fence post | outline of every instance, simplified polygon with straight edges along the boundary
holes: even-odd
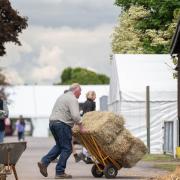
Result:
[[[147,135],[147,143],[148,153],[150,153],[150,87],[148,86],[146,86],[146,121]]]

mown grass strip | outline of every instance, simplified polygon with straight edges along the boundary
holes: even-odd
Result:
[[[175,170],[177,165],[175,164],[154,164],[153,167],[155,168],[162,169],[168,171],[174,171]]]
[[[165,154],[167,155],[163,154],[146,154],[143,158],[142,160],[145,161],[174,161],[175,160],[173,156],[171,155],[169,155]]]

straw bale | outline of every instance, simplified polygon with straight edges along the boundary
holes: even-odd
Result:
[[[128,152],[130,148],[132,143],[133,137],[130,132],[126,129],[124,129],[111,144],[102,146],[102,148],[107,154],[108,155],[112,158],[115,159],[121,159],[123,155],[127,153]]]
[[[131,140],[132,146],[131,145],[130,149],[124,157],[123,155],[123,158],[118,161],[121,162],[123,166],[123,167],[128,168],[133,167],[138,161],[142,159],[142,157],[146,154],[147,150],[147,149],[143,142],[138,138],[134,137],[132,141]]]
[[[147,150],[146,147],[143,142],[139,139],[131,135],[131,134],[124,126],[124,120],[122,116],[119,116],[111,112],[107,112],[93,111],[94,112],[89,112],[84,115],[82,119],[82,121],[83,125],[90,135],[91,134],[94,138],[95,136],[96,140],[102,149],[108,155],[113,159],[116,160],[125,167],[131,167],[133,166],[143,157]]]
[[[105,144],[109,144],[115,140],[117,136],[124,128],[124,120],[122,116],[119,116],[111,112],[103,112],[97,111],[93,111],[85,114],[82,119],[83,126],[87,129],[89,133],[93,135],[97,140],[99,143],[100,141],[102,145]]]

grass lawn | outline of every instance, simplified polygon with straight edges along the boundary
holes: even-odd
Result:
[[[143,161],[175,161],[174,157],[172,155],[162,154],[147,154],[143,157]]]
[[[143,158],[142,160],[145,161],[153,162],[154,165],[152,166],[155,168],[161,169],[169,171],[174,171],[177,165],[180,165],[180,159],[173,159],[175,158],[171,155],[163,154],[146,154]]]
[[[154,166],[152,167],[165,170],[170,171],[174,171],[176,168],[177,164],[163,164],[159,163],[161,164],[154,164]]]

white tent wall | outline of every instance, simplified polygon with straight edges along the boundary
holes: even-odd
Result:
[[[33,133],[32,136],[35,137],[48,137],[49,135],[49,122],[48,117],[41,118],[39,117],[37,118],[32,118],[33,129]]]
[[[70,87],[65,85],[57,86],[43,86],[35,85],[33,86],[17,86],[9,87],[7,90],[9,97],[8,97],[11,102],[9,105],[10,118],[18,118],[20,114],[21,115],[26,118],[30,118],[32,120],[33,130],[33,136],[36,137],[47,137],[49,134],[49,117],[51,113],[54,104],[56,100],[60,95],[64,93],[64,90],[66,90]],[[86,100],[86,93],[91,90],[94,90],[96,93],[96,108],[98,111],[100,107],[100,103],[99,100],[102,95],[108,96],[109,92],[109,85],[81,85],[82,89],[80,98],[77,100],[82,103]]]
[[[117,68],[116,62],[117,61],[113,60],[111,62],[111,67],[112,71],[111,69],[110,85],[108,104],[108,108],[110,112],[111,111],[118,112],[120,109],[121,92],[120,90],[119,83],[118,69]]]
[[[164,122],[167,121],[176,121],[176,110],[177,104],[176,100],[166,101],[168,100],[154,100],[153,102],[153,95],[159,93],[157,92],[155,93],[151,92],[150,94],[151,98],[150,105],[150,139],[151,139],[150,143],[151,149],[150,148],[151,153],[163,153],[163,149],[164,129]],[[121,101],[121,111],[117,112],[118,111],[115,112],[122,114],[126,120],[126,127],[137,137],[144,141],[145,144],[147,144],[147,138],[146,133],[147,135],[146,120],[146,102],[144,99],[144,101],[139,99],[135,100],[128,100],[123,98]],[[173,92],[166,92],[169,97],[175,97],[177,93]],[[126,94],[122,92],[122,97],[126,96]],[[145,94],[144,95],[143,95],[145,100]],[[160,92],[159,92],[160,95],[162,93]],[[173,140],[176,142],[176,139]]]
[[[172,72],[169,67],[172,63],[169,55],[140,55],[132,54],[134,55],[117,54],[112,61],[112,71],[110,83],[109,102],[108,101],[109,110],[119,114],[123,115],[126,121],[126,127],[131,131],[134,136],[138,137],[142,140],[147,144],[147,137],[146,114],[146,86],[150,86],[150,153],[163,153],[164,135],[164,122],[169,121],[174,123],[173,136],[174,134],[173,145],[173,152],[175,155],[175,148],[177,144],[177,89],[176,80],[174,80],[172,76]]]

